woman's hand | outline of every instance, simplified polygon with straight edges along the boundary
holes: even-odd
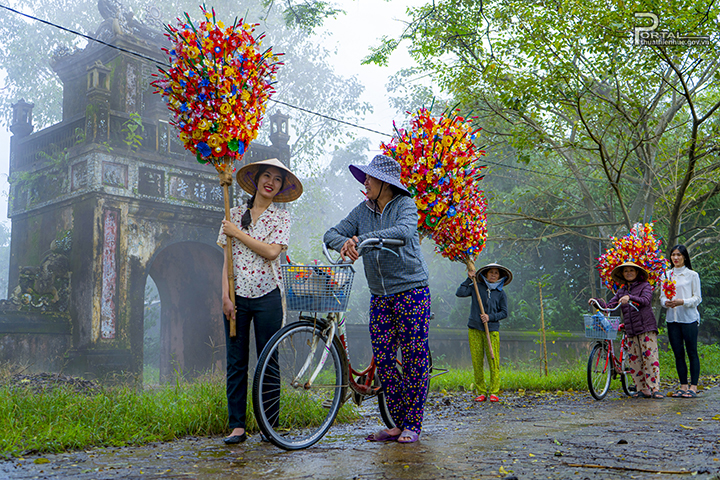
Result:
[[[489,319],[489,318],[488,314],[481,314],[480,317],[483,323],[488,323]]]
[[[476,274],[476,270],[473,268],[469,268],[467,272],[468,278],[472,279],[474,278]]]
[[[345,242],[340,251],[341,258],[344,262],[346,256],[350,258],[354,262],[359,258],[359,254],[356,248],[359,241],[356,235]]]
[[[228,319],[234,320],[236,311],[235,307],[228,296],[223,295],[223,312]]]
[[[628,304],[630,300],[630,298],[627,294],[619,299],[619,303],[622,304]]]
[[[239,239],[241,234],[240,229],[236,225],[231,222],[227,220],[223,219],[222,222],[222,230],[225,235],[231,237]]]
[[[684,300],[682,299],[678,299],[674,300],[669,300],[665,302],[665,306],[668,308],[673,308],[679,306],[684,305]]]

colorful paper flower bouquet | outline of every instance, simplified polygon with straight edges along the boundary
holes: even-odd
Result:
[[[602,282],[608,288],[614,291],[621,286],[610,277],[613,269],[629,260],[644,268],[648,273],[648,282],[654,286],[657,282],[662,281],[662,287],[666,294],[673,293],[668,298],[674,297],[675,281],[665,275],[666,269],[670,266],[660,249],[661,241],[656,239],[653,229],[653,223],[645,224],[638,223],[633,226],[628,234],[622,237],[612,237],[611,245],[603,255],[598,258],[598,268]]]
[[[196,154],[199,163],[213,164],[219,172],[225,170],[228,163],[241,157],[255,138],[265,112],[267,101],[274,92],[273,83],[279,63],[271,48],[261,50],[264,35],[253,36],[257,24],[248,24],[236,19],[232,26],[226,28],[221,21],[216,21],[214,8],[209,13],[203,5],[201,9],[205,19],[196,26],[185,12],[185,21],[178,18],[177,28],[169,24],[166,28],[172,49],[163,49],[169,56],[171,67],[168,71],[161,70],[152,84],[164,97],[173,116],[173,123],[179,131],[179,138],[187,149]]]
[[[432,238],[436,245],[436,251],[453,261],[472,262],[485,246],[487,201],[479,185],[485,166],[479,164],[479,159],[486,152],[477,149],[473,141],[480,129],[471,127],[471,120],[454,114],[433,117],[427,108],[422,108],[411,116],[409,129],[399,129],[395,126],[396,135],[386,144],[381,144],[381,150],[401,164],[401,180],[411,193],[417,205],[419,215],[418,230],[421,236]]]

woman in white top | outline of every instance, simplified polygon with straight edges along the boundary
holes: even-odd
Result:
[[[664,292],[661,295],[661,304],[668,309],[666,315],[668,337],[675,357],[676,367],[681,385],[679,390],[672,394],[673,397],[692,398],[697,397],[697,385],[699,380],[700,366],[697,348],[698,329],[700,318],[697,307],[702,301],[699,275],[692,268],[688,252],[685,246],[676,244],[670,251],[670,258],[674,268],[668,271],[667,275],[676,281],[676,295],[671,299],[666,298]],[[685,359],[686,350],[690,366],[690,383],[688,384],[688,371]]]

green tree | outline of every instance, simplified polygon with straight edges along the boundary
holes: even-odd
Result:
[[[674,243],[689,215],[720,192],[718,148],[720,96],[718,6],[709,1],[691,3],[679,0],[590,3],[576,0],[536,1],[506,1],[444,0],[411,10],[413,20],[400,38],[385,38],[367,60],[382,64],[388,61],[389,54],[404,40],[414,58],[453,99],[479,116],[489,142],[537,171],[566,176],[548,188],[548,177],[538,173],[529,194],[547,198],[543,210],[494,208],[492,214],[513,222],[535,221],[549,227],[545,234],[556,236],[573,235],[598,239],[626,230],[636,221],[656,221],[665,226],[667,242]],[[658,12],[663,30],[710,37],[709,46],[633,46],[631,34],[636,26],[646,25],[634,17],[632,12]]]

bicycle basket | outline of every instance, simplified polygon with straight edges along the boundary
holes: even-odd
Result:
[[[294,265],[281,265],[283,283],[285,288],[287,309],[293,311],[320,312],[346,312],[355,272],[351,265],[316,266]]]
[[[585,334],[585,338],[615,340],[617,337],[618,329],[621,322],[620,317],[607,317],[599,312],[593,315],[588,314],[584,315]]]

